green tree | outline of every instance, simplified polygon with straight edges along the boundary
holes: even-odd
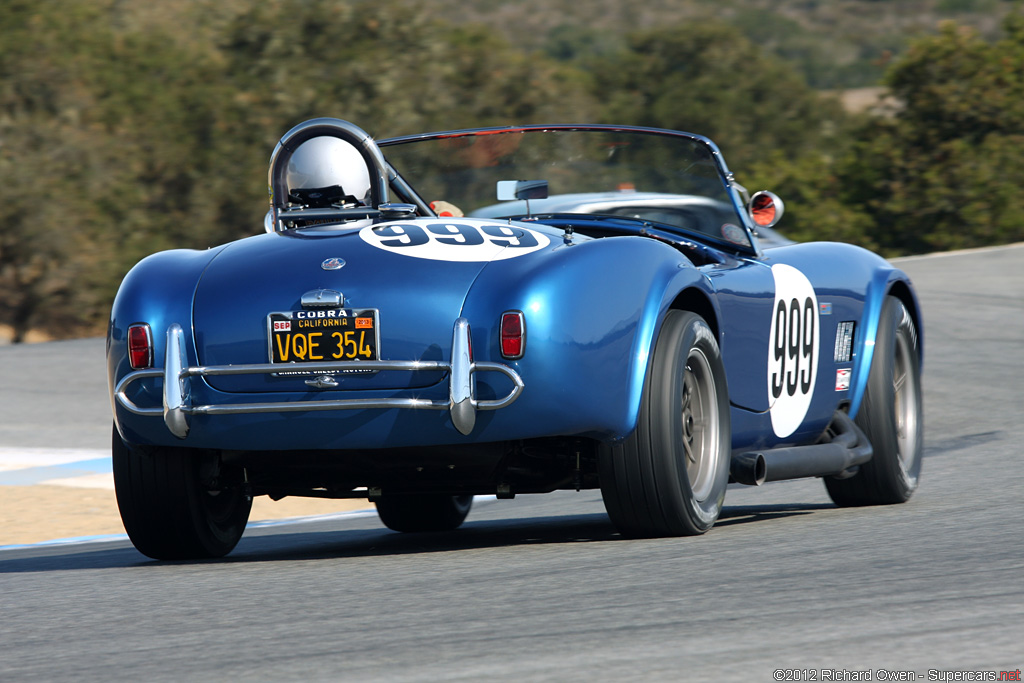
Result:
[[[451,25],[432,18],[423,8],[413,11],[401,0],[366,1],[349,3],[332,0],[281,0],[262,4],[238,16],[228,31],[223,47],[245,111],[235,112],[240,118],[257,123],[253,129],[278,136],[294,124],[317,115],[349,119],[377,137],[419,132],[427,129],[555,119],[562,120],[570,113],[590,114],[585,94],[560,72],[556,64],[538,56],[527,56],[482,27]]]
[[[1019,11],[1004,21],[1005,37],[995,42],[984,41],[974,30],[946,23],[938,35],[918,41],[889,71],[886,80],[902,107],[893,118],[872,120],[860,132],[852,154],[837,167],[837,174],[846,180],[848,202],[862,205],[872,217],[872,238],[887,254],[912,253],[1004,243],[1024,239],[1024,199],[1019,191],[1024,179],[1024,17]]]
[[[0,7],[0,83],[0,204],[14,211],[12,218],[0,224],[0,320],[13,327],[16,342],[33,326],[61,336],[85,330],[100,332],[119,281],[128,268],[144,255],[168,246],[205,246],[230,233],[217,230],[233,174],[212,143],[223,132],[216,130],[224,89],[217,55],[196,45],[186,48],[158,31],[134,32],[115,28],[116,6],[84,0],[52,1],[28,4],[16,3]]]
[[[610,59],[596,60],[592,65],[594,96],[603,95],[606,103],[601,117],[606,121],[677,129],[705,135],[716,141],[731,166],[741,168],[774,150],[791,159],[821,146],[844,117],[837,104],[810,89],[796,72],[743,37],[737,29],[723,24],[703,23],[682,25],[630,34],[626,51]]]
[[[485,125],[594,118],[593,105],[578,80],[550,60],[526,56],[481,27],[453,26],[432,18],[422,9],[412,11],[400,0],[341,2],[334,0],[282,0],[260,4],[239,15],[227,29],[220,49],[235,90],[223,113],[230,140],[222,140],[242,173],[234,176],[249,208],[240,209],[235,220],[238,232],[266,210],[266,165],[274,145],[283,133],[305,119],[328,116],[350,120],[377,138],[427,131]]]
[[[321,116],[348,118],[379,137],[431,129],[514,122],[595,118],[579,79],[549,59],[529,57],[477,26],[453,27],[399,1],[281,0],[193,15],[186,3],[148,13],[137,5],[110,0],[13,0],[0,6],[0,202],[17,214],[0,225],[0,322],[16,327],[16,340],[34,326],[61,335],[80,328],[100,332],[121,276],[143,255],[171,247],[201,248],[261,231],[266,204],[266,167],[272,148],[285,131],[305,119]],[[159,19],[165,10],[196,30],[167,33]]]
[[[786,237],[798,241],[835,241],[855,244],[877,251],[878,245],[874,240],[870,215],[863,207],[848,201],[846,189],[841,178],[836,175],[834,160],[822,154],[807,154],[795,159],[788,158],[776,151],[754,163],[748,168],[737,171],[738,180],[752,192],[764,189],[773,191],[783,199],[785,206],[784,216],[778,228]]]
[[[98,180],[110,169],[107,149],[85,116],[93,101],[82,79],[87,67],[73,57],[66,46],[87,44],[96,34],[79,35],[81,25],[89,25],[98,14],[87,5],[68,5],[61,14],[35,3],[13,2],[0,5],[0,107],[0,206],[5,207],[5,218],[0,223],[0,322],[12,328],[14,341],[21,341],[29,330],[37,327],[62,336],[74,335],[89,327],[96,303],[95,292],[85,284],[98,261],[86,226],[95,220],[94,198],[100,189]]]

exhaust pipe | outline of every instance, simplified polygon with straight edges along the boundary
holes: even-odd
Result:
[[[731,479],[735,482],[746,485],[760,486],[765,481],[766,473],[766,463],[764,454],[757,452],[747,452],[732,456],[730,470]]]
[[[866,436],[844,412],[837,410],[828,429],[834,434],[829,442],[803,446],[776,449],[762,452],[754,451],[736,454],[731,458],[730,473],[733,481],[748,485],[759,485],[767,481],[776,481],[810,477],[834,476],[839,475],[853,467],[867,462],[873,456],[873,449]]]

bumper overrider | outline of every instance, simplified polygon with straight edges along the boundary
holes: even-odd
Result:
[[[497,410],[513,403],[525,388],[519,374],[504,364],[472,361],[470,351],[469,322],[460,316],[454,324],[451,362],[435,361],[341,361],[303,364],[301,370],[325,375],[312,381],[316,386],[332,386],[331,374],[348,370],[393,371],[447,371],[449,384],[449,397],[447,401],[408,397],[339,399],[303,401],[277,401],[216,405],[193,405],[191,401],[191,378],[224,375],[274,374],[282,372],[282,364],[219,365],[190,367],[187,363],[184,330],[176,322],[168,328],[164,368],[136,370],[119,380],[114,392],[117,402],[128,411],[143,416],[162,416],[170,432],[181,439],[187,438],[190,427],[190,416],[365,409],[409,409],[448,410],[455,428],[464,435],[470,435],[475,425],[477,411]],[[478,401],[474,396],[472,375],[480,372],[497,372],[506,376],[514,385],[504,398]],[[138,407],[127,397],[126,390],[133,382],[154,377],[163,377],[163,407]]]

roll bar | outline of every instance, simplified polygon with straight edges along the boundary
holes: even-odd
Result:
[[[280,139],[271,156],[268,177],[268,184],[270,196],[270,208],[267,230],[282,231],[286,229],[283,214],[288,213],[288,188],[286,182],[288,163],[293,153],[303,142],[316,137],[326,136],[335,137],[352,145],[365,160],[371,181],[370,194],[371,209],[376,209],[388,203],[389,169],[381,151],[370,135],[350,122],[339,119],[326,117],[308,120],[295,126]]]

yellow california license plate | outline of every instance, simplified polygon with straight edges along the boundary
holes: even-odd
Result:
[[[379,345],[378,312],[374,309],[321,309],[271,313],[268,318],[271,363],[305,363],[314,362],[379,360]]]

